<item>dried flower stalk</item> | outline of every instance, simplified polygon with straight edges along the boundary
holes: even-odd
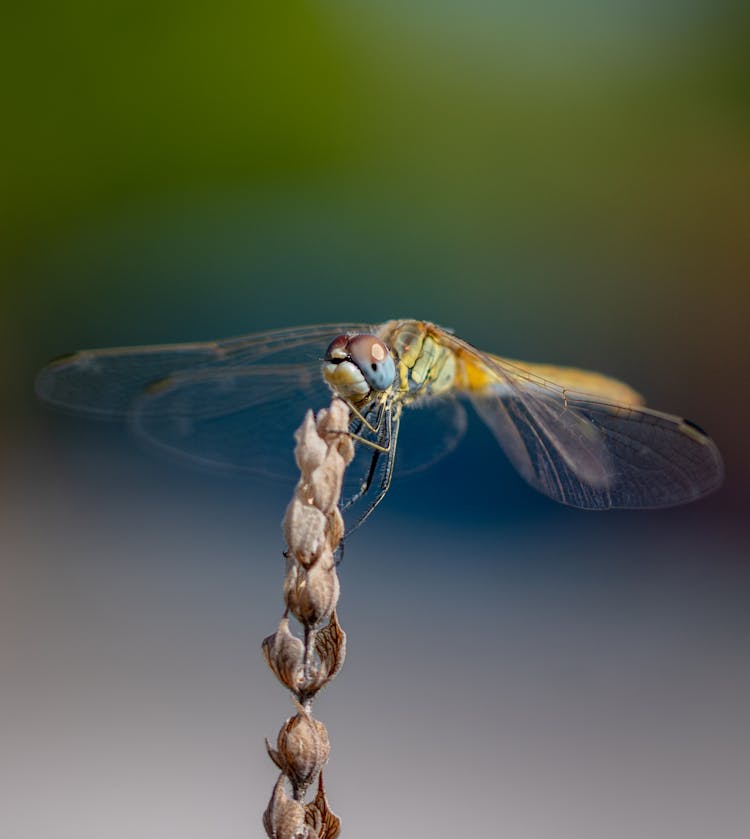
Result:
[[[263,818],[263,824],[270,839],[336,839],[340,831],[340,820],[329,810],[321,771],[328,758],[330,748],[326,727],[312,717],[312,703],[318,692],[335,677],[343,664],[346,648],[346,637],[337,620],[335,609],[340,594],[335,557],[344,532],[344,524],[338,507],[345,469],[354,456],[354,446],[348,434],[349,409],[340,399],[334,399],[328,409],[320,412],[316,419],[310,410],[295,435],[295,456],[301,474],[282,524],[287,546],[285,576],[283,590],[286,607],[276,632],[262,641],[263,654],[274,675],[292,694],[297,713],[285,722],[278,734],[275,749],[266,741],[267,752],[281,772]],[[289,626],[290,612],[303,627],[303,640],[294,635]],[[304,803],[306,792],[317,779],[317,794],[311,802]]]

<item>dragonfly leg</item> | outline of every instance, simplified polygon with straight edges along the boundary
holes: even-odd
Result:
[[[391,419],[389,414],[387,421],[388,433],[391,441],[387,452],[387,460],[384,474],[379,487],[378,494],[359,518],[350,532],[356,529],[363,524],[382,500],[390,487],[392,479],[395,460],[396,446],[396,438],[391,435]],[[374,474],[374,464],[368,477],[368,482],[367,489],[370,488]],[[381,454],[376,451],[376,455]],[[398,416],[396,420],[398,423]]]
[[[351,439],[379,452],[388,453],[390,445],[390,431],[384,435],[380,434],[383,427],[383,416],[391,412],[386,411],[386,405],[385,401],[381,401],[378,407],[378,414],[375,426],[369,422],[365,416],[354,406],[349,403],[347,403],[357,422],[355,427],[351,430],[347,432],[340,432],[348,434]],[[363,435],[363,430],[366,430],[377,436],[377,440],[369,439]],[[383,436],[389,441],[385,445],[380,440]],[[385,424],[390,428],[390,422]]]
[[[384,497],[391,483],[396,447],[396,438],[400,417],[401,404],[388,404],[384,400],[379,407],[379,414],[376,425],[372,425],[358,412],[356,417],[359,421],[349,433],[352,439],[363,443],[373,450],[366,476],[357,492],[343,504],[342,511],[346,511],[363,498],[372,488],[381,462],[381,455],[386,455],[386,461],[379,484],[376,496],[352,528],[347,529],[347,533],[351,533],[362,524]],[[362,424],[379,429],[376,441],[361,437]]]
[[[390,450],[390,443],[387,445],[383,445],[368,439],[349,432],[349,436],[353,441],[361,443],[372,449],[377,453],[388,453]]]
[[[385,403],[385,401],[381,399],[379,406],[376,424],[374,425],[368,421],[366,417],[351,403],[347,403],[353,415],[359,420],[360,426],[359,425],[360,433],[363,426],[371,433],[378,436],[382,425]]]
[[[367,476],[356,493],[346,501],[342,508],[344,510],[348,509],[368,492],[371,486],[376,470],[378,461],[382,453],[389,450],[374,449],[370,463]]]

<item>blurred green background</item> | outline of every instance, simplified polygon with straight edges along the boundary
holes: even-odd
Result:
[[[359,837],[383,835],[355,769],[366,755],[379,772],[384,813],[403,789],[434,797],[435,778],[409,770],[423,759],[449,779],[457,812],[399,811],[404,835],[454,835],[499,824],[472,796],[480,788],[504,807],[501,822],[516,836],[691,837],[747,835],[749,602],[750,402],[750,12],[746,3],[445,2],[131,3],[18,5],[1,13],[0,70],[4,92],[0,144],[0,331],[3,597],[0,644],[9,787],[8,834],[18,839],[248,835],[274,781],[259,744],[288,711],[254,652],[279,615],[281,571],[254,555],[278,556],[285,493],[156,464],[115,433],[48,413],[32,397],[33,374],[50,357],[82,347],[204,339],[311,322],[425,317],[502,356],[595,368],[631,382],[654,407],[691,418],[709,430],[724,454],[728,481],[717,495],[683,510],[595,517],[563,510],[528,490],[479,431],[449,464],[394,489],[347,554],[342,610],[356,656],[324,699],[334,741],[329,788]],[[416,625],[434,640],[436,615],[456,622],[445,648],[411,632]],[[437,731],[475,774],[445,764]],[[378,645],[387,616],[390,659]]]

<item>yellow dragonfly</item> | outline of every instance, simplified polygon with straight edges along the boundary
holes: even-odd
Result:
[[[604,375],[572,368],[518,362],[480,351],[447,330],[424,320],[391,320],[380,325],[328,324],[283,329],[210,342],[79,351],[51,362],[37,375],[36,388],[39,398],[57,407],[97,418],[127,418],[138,435],[160,449],[208,467],[228,467],[273,475],[293,475],[292,435],[307,407],[322,408],[334,392],[348,403],[353,414],[350,431],[365,459],[345,507],[361,501],[367,505],[355,527],[370,514],[391,486],[399,437],[399,470],[407,471],[435,461],[454,449],[467,427],[463,401],[471,402],[519,473],[530,485],[558,502],[585,509],[658,508],[691,502],[715,490],[722,483],[723,467],[719,449],[700,427],[688,420],[646,408],[640,395],[624,383]],[[426,432],[426,417],[441,430]],[[409,410],[423,405],[431,411]]]

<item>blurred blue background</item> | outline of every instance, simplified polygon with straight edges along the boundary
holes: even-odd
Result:
[[[689,417],[708,429],[724,453],[728,479],[719,494],[690,507],[651,513],[587,514],[558,507],[523,485],[478,421],[456,454],[422,475],[396,483],[377,513],[346,547],[340,610],[351,657],[316,709],[333,739],[327,782],[332,807],[353,836],[511,833],[516,837],[741,837],[750,832],[750,608],[750,448],[747,444],[750,233],[750,15],[740,3],[642,3],[342,3],[184,4],[38,4],[6,11],[0,33],[0,68],[6,89],[0,163],[1,342],[0,635],[1,834],[23,839],[261,836],[259,819],[276,776],[261,744],[293,710],[261,660],[259,641],[273,630],[281,612],[281,520],[289,488],[189,471],[139,450],[124,430],[53,414],[34,402],[32,376],[48,358],[81,347],[205,339],[309,322],[417,317],[443,324],[478,346],[507,356],[600,369],[634,385],[654,407]]]

